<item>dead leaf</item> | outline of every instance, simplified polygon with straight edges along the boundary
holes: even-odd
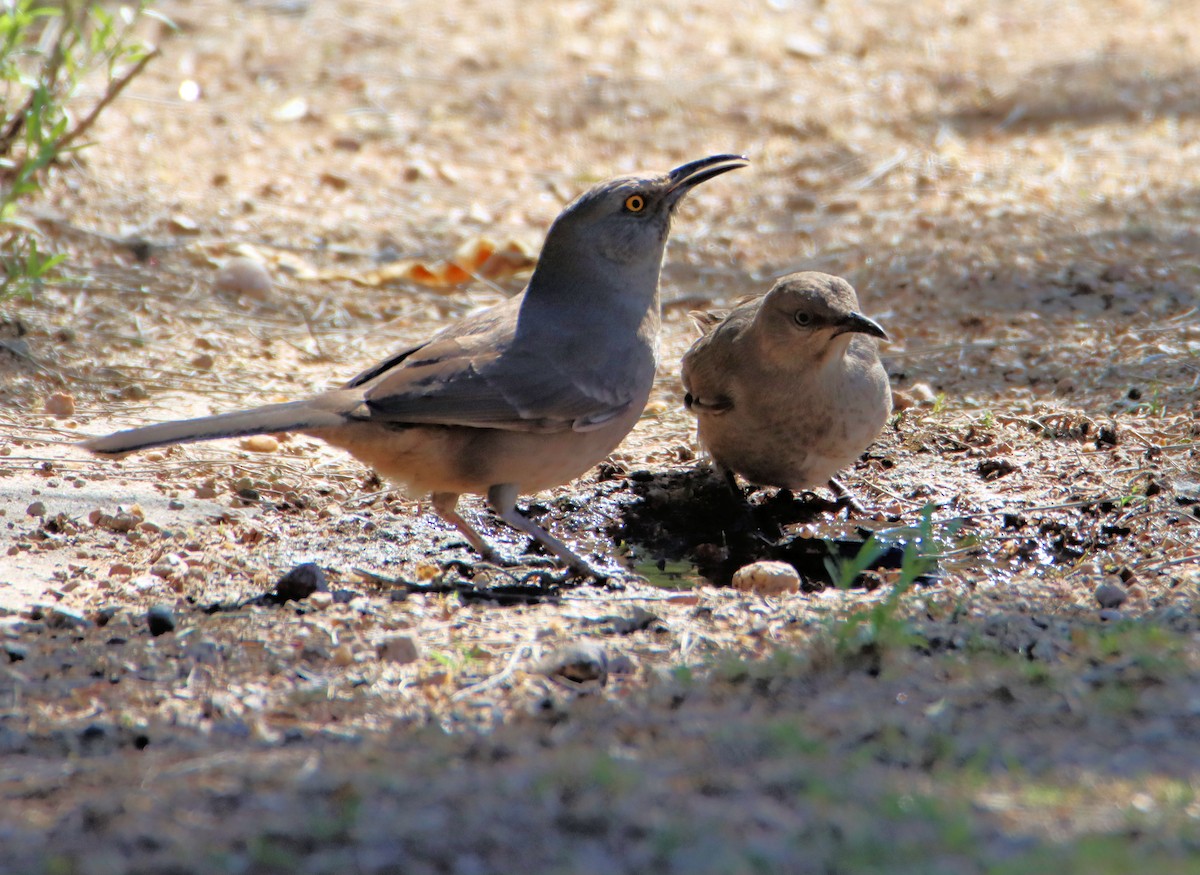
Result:
[[[494,280],[513,275],[532,267],[537,260],[522,243],[511,240],[500,246],[486,238],[475,238],[462,245],[450,260],[430,262],[415,259],[400,260],[366,272],[351,272],[341,269],[296,273],[298,279],[321,281],[346,280],[362,286],[375,287],[401,282],[413,282],[434,288],[451,288],[479,279]]]

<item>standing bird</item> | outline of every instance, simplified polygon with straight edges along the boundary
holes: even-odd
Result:
[[[702,335],[683,356],[682,371],[686,407],[697,416],[699,440],[737,493],[735,473],[756,484],[798,491],[828,483],[838,495],[850,495],[833,475],[853,462],[878,435],[892,410],[889,380],[878,356],[875,338],[887,339],[883,328],[860,313],[856,292],[845,279],[817,272],[800,272],[780,278],[766,295],[746,300],[726,312],[693,312]],[[850,505],[860,513],[863,509],[850,497]]]
[[[82,446],[97,454],[118,454],[163,445],[273,432],[298,432],[321,438],[417,493],[430,493],[434,511],[457,528],[487,561],[499,561],[498,554],[455,509],[461,493],[484,493],[501,520],[533,537],[578,574],[599,576],[583,559],[516,509],[517,495],[563,485],[604,459],[635,425],[648,399],[655,373],[660,322],[659,277],[673,210],[692,187],[749,162],[738,155],[718,155],[687,163],[664,175],[620,177],[597,185],[568,205],[551,225],[531,279],[522,294],[450,325],[422,344],[404,350],[358,375],[342,387],[300,401],[269,405],[239,412],[146,426],[85,441]]]

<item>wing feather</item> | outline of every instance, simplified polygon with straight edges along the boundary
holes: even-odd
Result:
[[[405,350],[353,379],[346,388],[360,388],[365,403],[358,409],[363,418],[385,423],[469,426],[533,432],[584,431],[599,427],[626,411],[633,402],[632,392],[622,392],[617,382],[595,373],[568,373],[540,347],[527,344],[515,349],[510,325],[514,322],[502,311],[511,301],[483,313],[470,324],[451,333],[438,334],[428,343]]]

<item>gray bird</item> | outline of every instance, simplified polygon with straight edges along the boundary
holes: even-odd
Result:
[[[686,407],[697,416],[699,441],[736,491],[735,472],[754,484],[799,491],[827,483],[861,512],[847,491],[834,477],[837,471],[853,463],[880,432],[892,409],[889,379],[878,357],[875,338],[887,339],[883,328],[860,313],[856,292],[846,280],[818,272],[800,272],[780,278],[766,295],[742,301],[728,312],[693,312],[702,335],[683,356],[682,371]]]
[[[599,184],[568,205],[552,224],[527,288],[517,296],[452,324],[422,344],[408,348],[356,376],[342,387],[304,400],[214,416],[152,425],[88,440],[81,445],[97,454],[117,454],[164,445],[262,433],[301,432],[341,448],[416,494],[430,493],[434,511],[457,528],[486,560],[498,562],[500,557],[455,509],[461,493],[484,493],[501,519],[537,540],[578,574],[597,574],[581,557],[516,510],[517,495],[558,486],[578,477],[607,456],[633,427],[647,402],[655,374],[660,321],[659,276],[673,210],[692,187],[749,162],[738,155],[716,155],[682,165],[664,175],[621,177]]]

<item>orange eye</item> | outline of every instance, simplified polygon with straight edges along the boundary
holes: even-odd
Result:
[[[632,194],[625,200],[624,205],[629,212],[635,213],[639,213],[644,210],[646,204],[644,197],[638,194]]]

